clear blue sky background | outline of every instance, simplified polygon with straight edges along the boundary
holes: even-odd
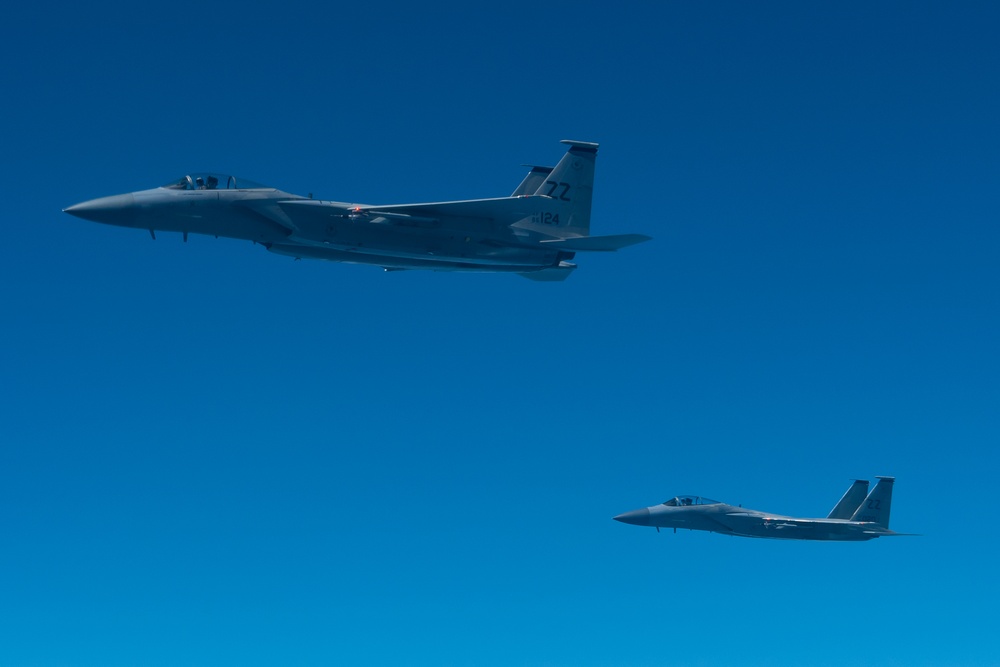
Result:
[[[995,486],[1000,468],[1000,300],[998,182],[1000,175],[1000,12],[994,3],[361,3],[351,7],[292,1],[280,3],[17,3],[0,23],[3,226],[0,437],[0,665],[998,665]],[[647,233],[656,240],[610,255],[578,256],[580,267],[565,284],[540,284],[512,276],[405,272],[275,257],[248,243],[136,231],[83,222],[59,210],[85,199],[152,187],[189,171],[217,170],[332,200],[395,203],[507,195],[525,175],[521,163],[555,164],[567,138],[600,142],[593,233]],[[615,523],[613,514],[692,492],[775,512],[824,517],[853,478],[897,475],[892,528],[924,535],[854,544],[781,542],[696,533],[669,534]]]

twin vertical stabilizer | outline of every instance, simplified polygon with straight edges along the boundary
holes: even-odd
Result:
[[[628,234],[597,236],[590,236],[590,225],[596,160],[599,144],[590,142],[562,140],[570,148],[554,168],[534,166],[514,192],[511,197],[532,197],[544,202],[532,216],[514,224],[517,228],[527,229],[546,236],[539,241],[548,247],[569,253],[581,251],[612,251],[649,240],[648,236],[640,234]]]
[[[830,513],[828,518],[833,519],[838,519],[849,520],[859,508],[866,497],[868,493],[869,484],[868,480],[855,480],[851,486]]]
[[[595,143],[567,140],[563,140],[561,143],[571,146],[567,152],[552,171],[540,185],[535,194],[559,200],[564,218],[558,226],[574,235],[589,236],[596,160],[599,144]]]
[[[894,477],[877,477],[878,482],[852,516],[850,520],[861,522],[874,522],[887,529],[889,525],[890,507]]]
[[[519,197],[533,195],[543,183],[551,172],[553,171],[553,167],[537,166],[531,166],[529,173],[511,195],[511,197]]]

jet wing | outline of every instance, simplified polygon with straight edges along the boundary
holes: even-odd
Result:
[[[768,514],[752,511],[728,512],[724,515],[729,523],[731,530],[743,524],[747,527],[757,527],[762,525],[769,528],[784,530],[805,527],[812,524],[812,520],[802,520],[780,515]]]
[[[547,197],[508,197],[500,198],[430,203],[381,206],[359,207],[361,211],[369,215],[390,217],[403,216],[409,218],[427,218],[444,223],[451,219],[473,222],[480,221],[485,224],[492,224],[502,227],[507,227],[547,208],[546,203],[550,201]]]
[[[277,203],[291,221],[305,225],[327,222],[329,218],[345,219],[375,223],[393,224],[404,226],[418,226],[431,227],[440,225],[437,218],[390,211],[375,211],[372,207],[334,202],[311,200],[290,200]]]
[[[781,529],[800,528],[812,527],[816,525],[816,520],[808,519],[797,519],[789,517],[773,515],[762,517],[766,527]]]
[[[369,205],[353,205],[334,202],[311,200],[299,200],[285,201],[278,203],[293,221],[298,216],[328,216],[364,219],[368,221],[409,226],[437,226],[449,219],[477,220],[506,226],[530,216],[539,210],[539,200],[548,201],[543,197],[506,197],[500,198],[413,204],[375,206]]]

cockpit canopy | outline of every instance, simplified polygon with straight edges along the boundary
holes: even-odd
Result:
[[[262,189],[272,189],[261,184],[241,178],[229,175],[216,173],[191,173],[162,186],[167,189],[186,190],[206,190],[227,189],[231,190]]]
[[[698,496],[685,495],[672,498],[664,502],[663,505],[668,506],[698,506],[720,504],[722,503],[720,501]]]

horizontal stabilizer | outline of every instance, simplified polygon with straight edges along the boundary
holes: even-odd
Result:
[[[550,245],[561,250],[574,251],[615,251],[621,248],[651,240],[652,237],[640,234],[624,234],[618,235],[575,237],[563,239],[545,240],[540,243],[544,245]]]

